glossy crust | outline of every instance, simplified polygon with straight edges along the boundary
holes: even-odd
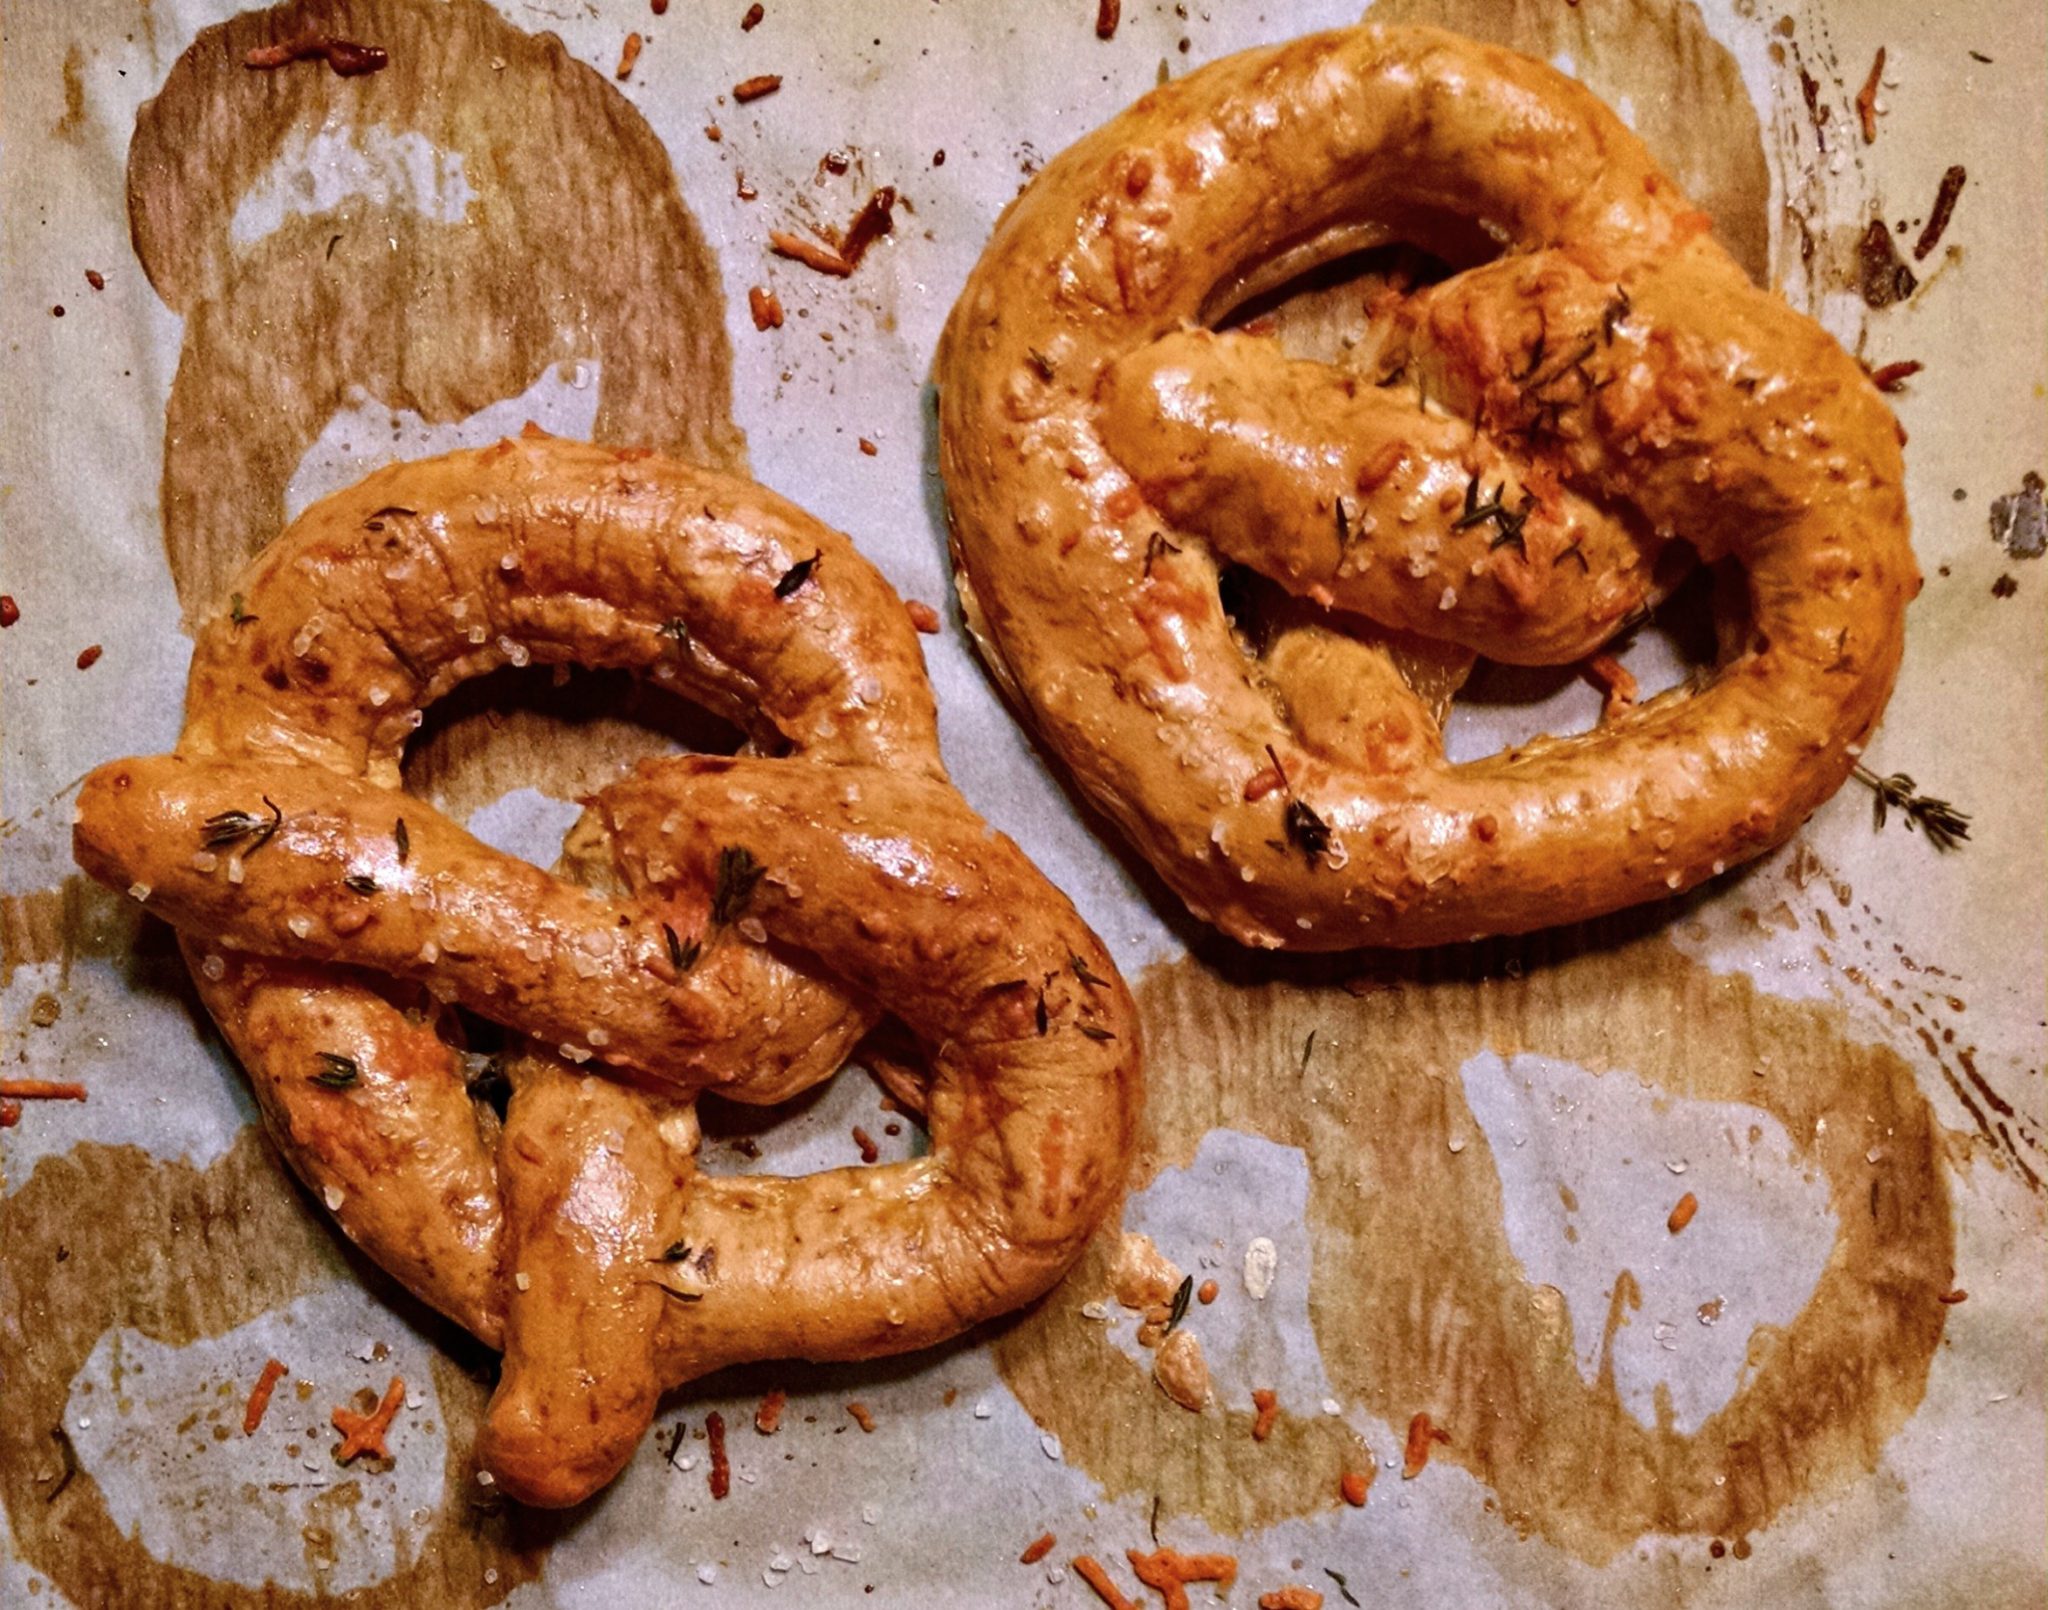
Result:
[[[1779,843],[1842,782],[1888,697],[1918,576],[1908,542],[1897,426],[1862,371],[1819,327],[1748,283],[1634,136],[1586,90],[1540,63],[1431,29],[1359,27],[1240,54],[1160,88],[1050,163],[1005,214],[953,312],[938,351],[941,445],[964,613],[991,667],[1081,784],[1200,917],[1247,944],[1307,949],[1422,945],[1564,923],[1685,888]],[[1503,660],[1553,664],[1590,654],[1653,596],[1657,556],[1673,538],[1746,571],[1752,621],[1705,684],[1616,712],[1597,730],[1452,767],[1442,757],[1433,698],[1409,692],[1384,651],[1350,640],[1341,611]],[[1376,241],[1407,239],[1473,267],[1401,299],[1373,373],[1288,362],[1270,340],[1202,328],[1273,277]],[[1321,613],[1255,655],[1241,645],[1218,600],[1223,562],[1250,565]],[[1497,491],[1507,520],[1476,514]]]
[[[1107,954],[1064,899],[963,803],[938,766],[929,689],[902,604],[847,542],[759,488],[664,461],[539,438],[392,469],[309,510],[244,576],[240,613],[202,634],[179,753],[103,766],[82,785],[74,841],[80,865],[178,926],[207,1002],[249,1072],[281,1150],[352,1237],[413,1290],[507,1354],[479,1452],[508,1494],[539,1505],[574,1504],[610,1479],[638,1445],[662,1388],[740,1359],[859,1358],[926,1345],[1039,1294],[1063,1273],[1118,1190],[1136,1116],[1136,1014]],[[485,846],[394,786],[413,712],[460,679],[520,657],[641,669],[725,710],[782,755],[652,762],[592,800],[564,856],[581,889]],[[768,1101],[830,1075],[886,1003],[932,1059],[930,1154],[914,1163],[781,1180],[700,1178],[692,1097],[701,1089]],[[513,1091],[502,1123],[470,1095],[439,1010],[453,1000],[531,1037],[506,1063]],[[323,1056],[348,1060],[340,1086],[318,1082]]]

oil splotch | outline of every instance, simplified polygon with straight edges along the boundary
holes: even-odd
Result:
[[[1153,1082],[1132,1186],[1189,1161],[1210,1129],[1232,1128],[1302,1150],[1310,1166],[1311,1322],[1337,1396],[1398,1427],[1425,1410],[1451,1440],[1435,1452],[1488,1484],[1507,1523],[1599,1564],[1649,1532],[1742,1540],[1795,1504],[1863,1475],[1919,1403],[1943,1328],[1954,1241],[1938,1128],[1905,1063],[1888,1049],[1852,1041],[1837,1008],[1775,1000],[1740,976],[1716,976],[1655,935],[1559,955],[1555,938],[1514,947],[1516,977],[1446,976],[1443,958],[1417,958],[1357,996],[1278,963],[1260,981],[1231,981],[1195,959],[1157,967],[1141,983]],[[1530,1281],[1508,1245],[1498,1167],[1463,1094],[1459,1066],[1480,1050],[1541,1055],[1640,1079],[1669,1097],[1746,1104],[1778,1119],[1803,1165],[1819,1170],[1840,1229],[1817,1286],[1789,1325],[1756,1327],[1736,1392],[1691,1433],[1633,1417],[1605,1364],[1590,1383],[1580,1372],[1565,1298]],[[1235,1411],[1189,1425],[1076,1310],[1103,1283],[1114,1226],[1088,1251],[1079,1276],[997,1344],[997,1361],[1018,1397],[1110,1493],[1147,1492],[1228,1532],[1328,1504],[1349,1437],[1334,1421],[1289,1424],[1286,1440],[1254,1445]]]
[[[126,1327],[170,1348],[221,1335],[318,1288],[356,1279],[349,1262],[299,1199],[267,1143],[251,1128],[209,1168],[153,1160],[138,1148],[87,1144],[40,1163],[25,1184],[0,1204],[0,1378],[8,1383],[7,1413],[0,1416],[0,1490],[18,1554],[75,1604],[173,1604],[197,1610],[312,1609],[323,1596],[275,1584],[257,1588],[225,1582],[157,1557],[117,1522],[97,1481],[60,1431],[74,1381],[107,1332]],[[438,1486],[451,1496],[420,1528],[390,1574],[351,1592],[350,1603],[385,1610],[447,1603],[490,1604],[539,1574],[546,1548],[516,1515],[474,1508],[469,1454],[486,1390],[437,1354],[431,1372],[447,1445]],[[329,1558],[344,1540],[337,1515],[307,1520],[308,1570],[333,1571]],[[238,1424],[214,1454],[229,1461],[241,1454]],[[247,1525],[256,1511],[239,1504],[221,1523]],[[304,1413],[280,1393],[272,1413]]]

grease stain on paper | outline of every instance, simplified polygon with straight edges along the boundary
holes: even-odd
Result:
[[[1358,997],[1284,967],[1262,982],[1229,982],[1194,960],[1154,967],[1139,987],[1154,1078],[1132,1184],[1142,1191],[1166,1168],[1187,1167],[1212,1129],[1233,1129],[1301,1150],[1309,1161],[1310,1315],[1324,1366],[1340,1400],[1398,1428],[1422,1411],[1451,1436],[1434,1459],[1459,1464],[1491,1488],[1504,1521],[1597,1565],[1651,1532],[1742,1541],[1794,1504],[1864,1475],[1919,1403],[1945,1321],[1954,1239],[1938,1124],[1897,1054],[1849,1039],[1840,1010],[1764,996],[1744,976],[1718,977],[1654,935],[1546,960],[1560,939],[1529,941],[1523,977],[1448,976],[1444,957],[1412,959],[1399,979]],[[1604,1078],[1633,1078],[1674,1101],[1731,1103],[1773,1118],[1824,1188],[1839,1229],[1811,1293],[1788,1324],[1754,1323],[1744,1339],[1739,1385],[1695,1430],[1680,1430],[1668,1390],[1652,1390],[1652,1424],[1631,1414],[1615,1376],[1612,1331],[1627,1319],[1636,1277],[1613,1271],[1604,1340],[1592,1383],[1581,1374],[1571,1306],[1557,1288],[1532,1282],[1507,1240],[1499,1163],[1465,1096],[1459,1069],[1479,1051],[1565,1060]],[[1113,1225],[1086,1254],[1080,1275],[996,1343],[997,1362],[1022,1403],[1112,1495],[1157,1492],[1166,1511],[1197,1514],[1218,1531],[1238,1532],[1330,1505],[1356,1441],[1335,1419],[1287,1419],[1288,1443],[1253,1444],[1237,1409],[1193,1420],[1163,1398],[1078,1309],[1104,1282]],[[1318,1053],[1303,1072],[1301,1046],[1314,1029]]]
[[[277,1582],[254,1588],[153,1554],[148,1540],[201,1524],[197,1513],[140,1528],[125,1503],[118,1517],[93,1471],[124,1462],[75,1423],[79,1415],[118,1417],[122,1396],[147,1396],[148,1381],[108,1362],[103,1385],[79,1397],[95,1354],[117,1336],[146,1338],[159,1350],[192,1349],[321,1290],[383,1277],[355,1268],[293,1188],[279,1158],[253,1127],[206,1170],[182,1161],[158,1162],[136,1147],[83,1143],[61,1158],[44,1158],[22,1186],[0,1201],[0,1311],[28,1322],[0,1329],[0,1378],[8,1383],[7,1413],[0,1416],[0,1491],[17,1553],[75,1604],[175,1604],[195,1610],[309,1610],[326,1595]],[[446,1359],[453,1332],[431,1349],[428,1401],[437,1404],[438,1437],[423,1430],[405,1453],[440,1466],[402,1479],[333,1467],[326,1440],[313,1447],[332,1486],[303,1518],[286,1515],[281,1539],[254,1531],[263,1511],[237,1495],[215,1508],[210,1522],[225,1532],[242,1527],[252,1554],[275,1542],[299,1551],[314,1580],[355,1581],[349,1601],[368,1610],[411,1610],[423,1604],[490,1604],[539,1575],[547,1547],[540,1522],[463,1502],[441,1503],[430,1516],[408,1508],[404,1547],[395,1535],[365,1563],[356,1558],[362,1526],[346,1516],[374,1499],[390,1504],[416,1480],[454,1496],[474,1493],[469,1454],[487,1390]],[[252,1377],[214,1386],[233,1421],[229,1437],[208,1441],[212,1456],[242,1476],[252,1468],[238,1420]],[[280,1389],[269,1412],[288,1424],[343,1399]],[[55,1433],[69,1426],[71,1459]]]

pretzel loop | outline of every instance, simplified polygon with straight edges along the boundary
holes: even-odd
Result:
[[[1307,949],[1430,944],[1575,920],[1690,886],[1779,842],[1842,782],[1889,695],[1917,573],[1908,547],[1897,426],[1858,366],[1816,326],[1749,284],[1634,136],[1584,89],[1539,63],[1430,29],[1360,27],[1232,57],[1159,89],[1046,166],[1003,218],[951,316],[940,349],[941,443],[963,607],[984,655],[1078,780],[1199,915],[1246,943]],[[1441,754],[1441,712],[1474,653],[1516,664],[1566,664],[1596,652],[1667,590],[1675,562],[1692,555],[1745,571],[1750,619],[1704,684],[1615,712],[1596,730],[1452,767]],[[1453,265],[1448,279],[1375,295],[1366,339],[1332,362],[1297,361],[1255,331],[1208,328],[1292,275],[1368,244],[1412,242]],[[1263,641],[1248,641],[1218,595],[1225,566],[1249,568],[1276,590]]]
[[[572,1504],[609,1480],[632,1453],[664,1387],[735,1361],[782,1356],[861,1358],[925,1345],[1037,1295],[1064,1272],[1117,1187],[1131,1136],[1138,1048],[1133,1006],[1106,953],[1066,902],[958,797],[938,764],[929,690],[903,606],[846,540],[759,488],[662,460],[537,438],[391,469],[310,509],[244,576],[239,610],[201,633],[179,752],[103,766],[82,787],[75,853],[96,878],[134,888],[179,929],[204,998],[250,1075],[280,1149],[354,1240],[414,1291],[506,1353],[479,1452],[510,1494],[537,1504]],[[396,786],[399,751],[420,707],[468,675],[524,659],[636,668],[730,713],[753,735],[742,755],[650,761],[590,800],[564,855],[581,889],[489,848]],[[793,1178],[713,1178],[698,1172],[697,1092],[773,1101],[832,1074],[886,1004],[932,1053],[931,1152],[911,1163]],[[504,1121],[472,1099],[439,1002],[454,1001],[521,1034]]]

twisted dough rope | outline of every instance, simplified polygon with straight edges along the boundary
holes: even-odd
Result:
[[[661,459],[536,437],[386,470],[308,510],[245,574],[239,610],[201,632],[178,753],[104,765],[82,787],[74,845],[80,865],[176,924],[205,1002],[248,1071],[280,1149],[354,1240],[409,1288],[506,1354],[478,1451],[508,1494],[541,1505],[576,1503],[614,1476],[645,1432],[661,1389],[736,1361],[773,1357],[863,1358],[927,1345],[1039,1294],[1069,1265],[1118,1188],[1134,1122],[1139,1051],[1135,1012],[1107,954],[1064,899],[944,780],[919,650],[900,601],[846,540],[761,488]],[[397,788],[400,752],[423,707],[468,676],[526,660],[636,668],[729,714],[753,735],[746,754],[649,762],[590,801],[565,857],[581,890],[490,849]],[[885,1002],[931,1053],[930,1154],[908,1163],[789,1179],[697,1175],[696,1091],[771,1102],[830,1076]],[[503,1128],[470,1094],[435,1000],[453,1000],[527,1035]]]
[[[1636,138],[1586,90],[1540,63],[1431,29],[1359,27],[1233,56],[1155,91],[1049,164],[1003,217],[951,316],[939,350],[941,450],[963,609],[983,655],[1080,784],[1201,918],[1246,944],[1307,949],[1423,945],[1569,922],[1685,888],[1776,845],[1841,784],[1888,697],[1918,576],[1907,539],[1898,429],[1865,375],[1819,327],[1748,283]],[[1745,571],[1752,619],[1706,683],[1615,712],[1596,731],[1450,766],[1438,732],[1443,695],[1471,651],[1521,663],[1568,663],[1606,642],[1653,597],[1658,555],[1674,538]],[[1287,361],[1272,341],[1204,328],[1249,296],[1347,251],[1403,240],[1475,266],[1396,302],[1373,371]],[[1247,564],[1302,600],[1261,657],[1241,648],[1217,595],[1223,562]],[[1391,653],[1358,618],[1424,639]],[[1435,688],[1411,689],[1396,662],[1435,664]]]

